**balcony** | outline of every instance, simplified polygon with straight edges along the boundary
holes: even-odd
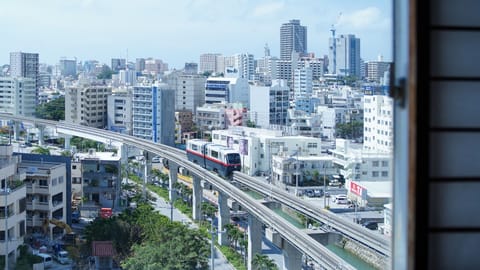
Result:
[[[45,218],[42,218],[38,216],[35,216],[31,217],[27,217],[26,220],[26,226],[29,227],[39,227],[43,226],[43,221],[44,223]]]
[[[34,194],[40,194],[49,195],[50,193],[50,191],[49,186],[41,186],[36,184],[32,184],[28,185],[27,183],[27,193]]]
[[[33,201],[27,202],[27,210],[32,211],[36,210],[43,211],[51,211],[52,209],[52,208],[48,202],[41,202],[34,200]]]

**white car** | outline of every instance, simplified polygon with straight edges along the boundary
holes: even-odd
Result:
[[[344,200],[348,202],[347,195],[341,194],[340,195],[336,195],[333,200],[334,203],[339,203],[339,201],[344,201]]]

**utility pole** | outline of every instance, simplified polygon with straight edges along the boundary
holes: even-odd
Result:
[[[326,198],[327,194],[326,187],[326,163],[323,164],[324,170],[323,180],[324,182],[324,208],[326,208]]]

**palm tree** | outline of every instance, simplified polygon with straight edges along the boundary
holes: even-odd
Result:
[[[278,268],[277,266],[272,259],[271,259],[266,255],[259,254],[255,254],[255,255],[252,261],[253,268],[256,270],[278,270]]]

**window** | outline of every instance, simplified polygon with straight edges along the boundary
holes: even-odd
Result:
[[[382,177],[388,177],[388,171],[382,171],[381,174]]]
[[[372,177],[378,177],[379,176],[379,172],[377,171],[372,171]]]
[[[372,161],[372,166],[374,167],[378,167],[379,165],[379,161]]]

